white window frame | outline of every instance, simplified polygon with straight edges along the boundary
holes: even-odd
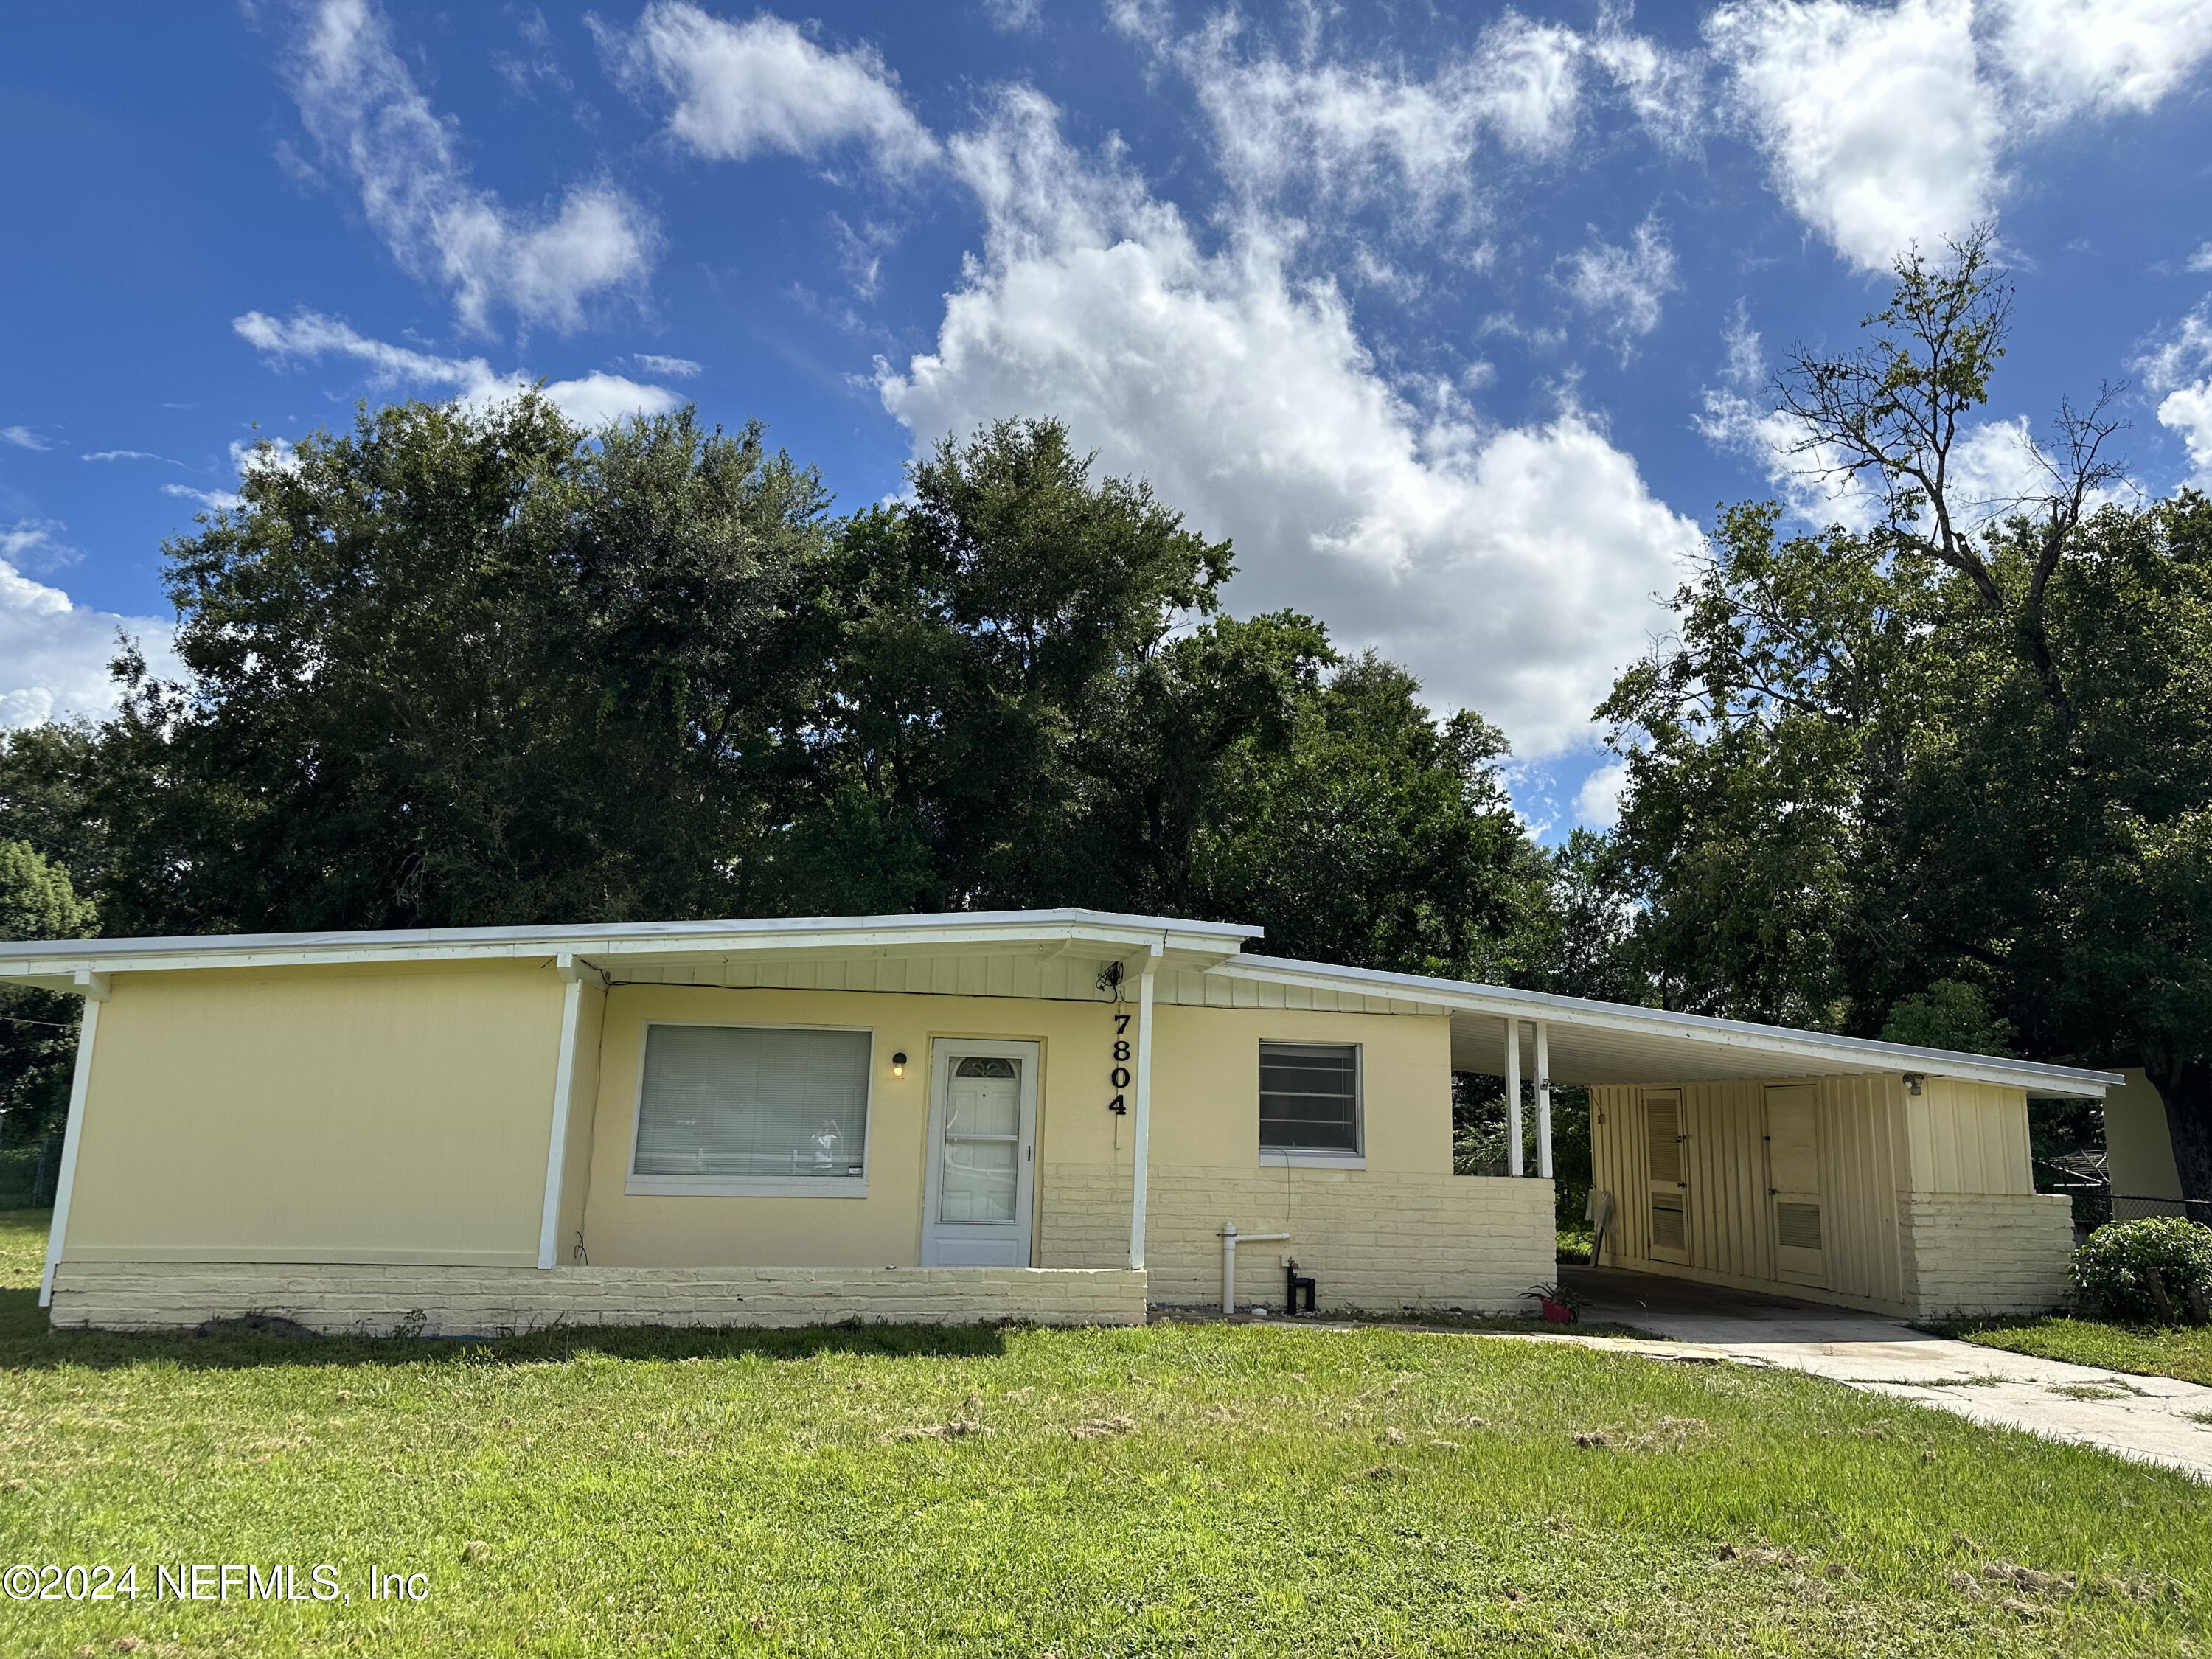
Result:
[[[1273,1038],[1262,1036],[1255,1048],[1255,1138],[1258,1132],[1258,1109],[1260,1097],[1258,1056],[1266,1047],[1352,1048],[1354,1057],[1354,1151],[1268,1147],[1262,1143],[1258,1149],[1262,1167],[1306,1167],[1339,1169],[1363,1169],[1366,1168],[1364,1130],[1364,1045],[1361,1042],[1333,1042],[1305,1038]]]
[[[625,1192],[628,1195],[696,1197],[795,1197],[851,1200],[866,1198],[874,1148],[873,1099],[877,1079],[876,1034],[873,1027],[789,1021],[672,1019],[645,1021],[640,1027],[631,1134],[625,1167]],[[869,1038],[867,1088],[864,1108],[865,1137],[860,1176],[715,1176],[638,1174],[635,1163],[643,1117],[645,1071],[650,1033],[657,1026],[732,1030],[860,1032]]]

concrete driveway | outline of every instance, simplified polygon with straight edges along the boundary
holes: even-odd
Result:
[[[1626,1323],[1736,1361],[1800,1370],[1869,1392],[2169,1467],[2212,1482],[2212,1388],[2165,1378],[2122,1375],[1936,1337],[1884,1316],[1612,1269],[1561,1267],[1560,1278],[1583,1297],[1584,1319]]]

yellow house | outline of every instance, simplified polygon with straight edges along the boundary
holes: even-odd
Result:
[[[789,1324],[862,1320],[1139,1322],[1151,1306],[1282,1305],[1290,1258],[1327,1308],[1504,1310],[1554,1273],[1548,1096],[1553,1080],[1591,1085],[1597,1183],[1613,1200],[1603,1257],[1617,1266],[1907,1313],[2042,1308],[2057,1301],[2070,1235],[2065,1200],[2032,1191],[2026,1095],[2100,1097],[2115,1077],[1256,954],[1256,928],[1064,909],[986,914],[0,944],[0,981],[77,991],[86,1000],[42,1300],[57,1325],[159,1328],[256,1311],[324,1328],[480,1334],[566,1323]],[[1458,1069],[1534,1080],[1539,1167],[1495,1177],[1453,1174],[1450,1074]]]

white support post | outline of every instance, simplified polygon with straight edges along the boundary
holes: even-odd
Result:
[[[1522,1116],[1519,1040],[1519,1020],[1509,1017],[1505,1023],[1505,1087],[1508,1111],[1509,1173],[1516,1177],[1525,1174],[1522,1145]]]
[[[90,1074],[100,1006],[111,995],[108,975],[79,969],[75,975],[75,989],[84,998],[64,1129],[63,1152],[38,1302],[41,1308],[51,1306],[58,1268],[63,1259],[75,1176],[81,1145]]]
[[[1534,1021],[1539,1176],[1548,1180],[1553,1176],[1553,1128],[1551,1108],[1551,1084],[1547,1021]]]
[[[1140,974],[1139,994],[1139,1027],[1133,1085],[1133,1184],[1129,1265],[1133,1271],[1145,1267],[1149,1121],[1150,1075],[1152,1050],[1155,974],[1164,951],[1163,942],[1151,945]]]
[[[568,951],[557,954],[555,967],[564,982],[562,1009],[553,1097],[537,1267],[548,1271],[555,1266],[561,1197],[564,1180],[566,1147],[576,1077],[576,1053],[580,1028],[581,997],[586,975],[596,976],[596,970]]]

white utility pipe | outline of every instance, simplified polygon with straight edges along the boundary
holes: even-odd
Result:
[[[1271,1242],[1287,1242],[1292,1236],[1288,1232],[1239,1234],[1233,1221],[1227,1221],[1222,1231],[1224,1249],[1223,1269],[1223,1311],[1225,1316],[1235,1313],[1236,1250],[1239,1243]]]
[[[1522,1145],[1522,1115],[1518,1019],[1510,1018],[1506,1020],[1505,1062],[1505,1088],[1508,1109],[1509,1173],[1519,1177],[1525,1173]]]
[[[1547,1022],[1534,1021],[1535,1037],[1536,1096],[1538,1119],[1538,1157],[1540,1177],[1549,1179],[1553,1176],[1553,1133],[1551,1106],[1551,1083]]]

